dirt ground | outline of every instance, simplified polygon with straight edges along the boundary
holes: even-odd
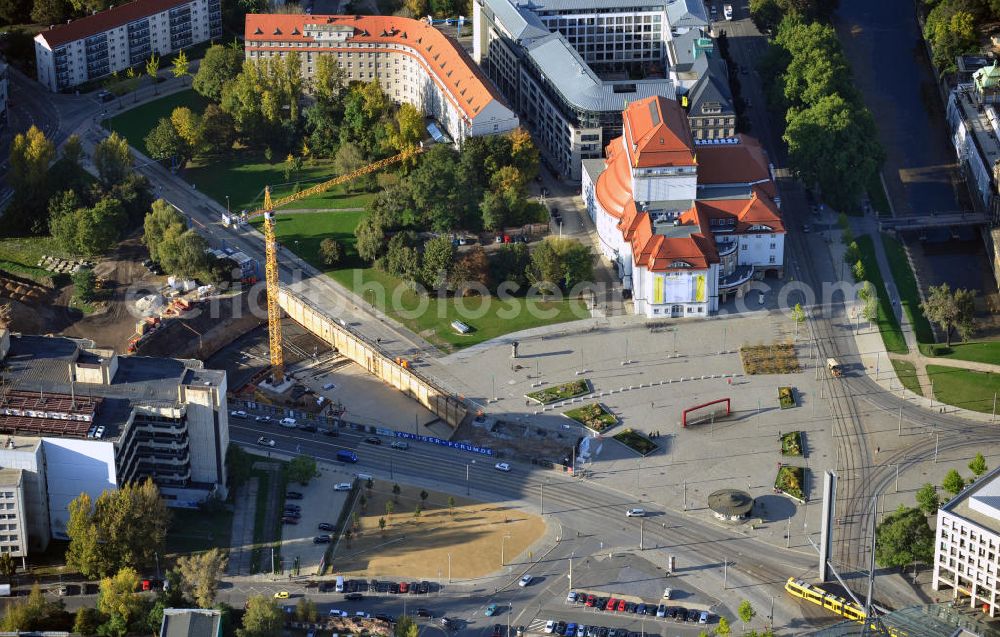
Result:
[[[386,577],[426,579],[443,579],[448,577],[448,554],[451,553],[451,578],[458,579],[482,577],[501,568],[501,543],[503,543],[506,564],[529,559],[525,551],[545,533],[546,524],[540,517],[501,505],[456,498],[454,509],[449,511],[447,494],[430,491],[419,518],[413,515],[421,489],[400,485],[401,491],[391,516],[385,514],[385,502],[393,500],[392,485],[380,480],[372,492],[364,491],[367,502],[364,512],[359,512],[360,529],[349,542],[343,538],[332,561],[336,572],[373,578]],[[379,531],[379,520],[383,516],[387,523],[384,533]]]

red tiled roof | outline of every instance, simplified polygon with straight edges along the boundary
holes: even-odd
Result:
[[[95,35],[116,27],[122,26],[145,17],[166,11],[172,8],[189,3],[192,0],[135,0],[122,5],[54,27],[39,34],[52,49],[70,42]]]
[[[767,195],[773,198],[776,192],[770,173],[768,160],[765,152],[756,139],[740,134],[738,144],[703,145],[698,147],[698,184],[760,184]]]
[[[607,147],[606,169],[600,176],[595,187],[595,194],[603,209],[609,214],[617,218],[621,218],[628,203],[632,201],[632,189],[631,172],[626,154],[622,144],[623,137],[613,139]]]
[[[245,24],[245,48],[255,50],[308,52],[346,50],[348,46],[330,42],[318,49],[261,46],[260,42],[315,42],[315,38],[303,35],[308,25],[332,25],[353,27],[355,33],[347,39],[350,44],[371,43],[404,45],[417,51],[425,67],[433,73],[439,85],[445,87],[449,98],[468,118],[473,118],[492,101],[503,101],[464,50],[446,35],[422,21],[407,18],[387,16],[338,16],[295,14],[247,14]],[[406,51],[392,50],[393,53],[410,54]]]
[[[734,218],[736,222],[735,228],[736,232],[745,232],[755,225],[762,225],[770,227],[775,233],[784,233],[785,229],[780,215],[771,200],[767,197],[759,197],[755,191],[749,199],[709,200],[700,200],[695,202],[695,207],[699,213],[709,218]]]
[[[697,163],[694,151],[694,144],[686,116],[677,101],[660,96],[654,96],[632,103],[623,111],[624,132],[633,167],[693,166]]]

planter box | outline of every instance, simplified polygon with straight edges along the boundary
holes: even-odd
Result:
[[[542,405],[546,405],[588,394],[592,392],[589,380],[585,379],[581,379],[560,385],[546,388],[526,394],[525,397],[535,401]]]
[[[805,503],[805,469],[801,467],[781,465],[778,470],[774,487],[776,493],[783,494],[801,503]]]
[[[802,437],[802,432],[798,431],[794,431],[783,434],[780,438],[781,455],[786,456],[803,456]]]
[[[599,434],[617,425],[618,423],[618,418],[606,408],[602,405],[597,403],[592,403],[564,412],[562,415],[578,422],[592,431]]]
[[[631,429],[626,429],[612,436],[613,438],[642,456],[647,456],[653,452],[660,447],[647,437],[640,433]]]
[[[796,406],[796,403],[794,395],[794,388],[787,386],[778,387],[778,395],[779,405],[781,409],[788,409]]]

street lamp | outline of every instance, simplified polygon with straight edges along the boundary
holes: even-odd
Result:
[[[227,217],[230,213],[230,197],[229,195],[225,195],[227,206]]]
[[[511,537],[509,534],[501,537],[501,566],[505,566],[505,541]]]
[[[470,466],[476,462],[476,460],[472,460],[472,461],[466,464],[466,476],[467,496],[471,495],[470,494]]]

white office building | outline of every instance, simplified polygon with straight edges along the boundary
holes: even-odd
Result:
[[[692,87],[705,72],[713,43],[705,34],[709,25],[702,0],[656,0],[648,3],[635,0],[476,0],[473,4],[473,57],[515,108],[523,123],[532,133],[549,168],[565,178],[580,180],[582,160],[599,158],[610,140],[621,134],[621,113],[629,103],[656,95],[672,98]]]
[[[142,64],[153,55],[164,56],[222,35],[221,10],[220,0],[135,0],[98,13],[51,27],[35,36],[37,80],[52,91],[62,91],[96,78],[100,78]]]
[[[201,361],[118,356],[111,350],[96,348],[92,342],[68,338],[19,335],[0,330],[0,436],[0,468],[22,471],[21,489],[27,520],[28,546],[42,551],[50,537],[65,539],[69,503],[83,491],[95,498],[103,491],[152,477],[168,506],[192,508],[211,496],[226,497],[225,453],[229,445],[226,374],[221,371],[203,369]],[[0,494],[5,489],[0,478]]]
[[[335,56],[350,82],[378,80],[385,94],[398,103],[409,102],[441,124],[453,141],[460,144],[466,137],[499,134],[518,128],[518,119],[492,85],[457,43],[424,21],[390,16],[329,16],[302,14],[247,14],[245,25],[245,53],[248,60],[261,60],[285,56],[293,50],[301,56],[304,77],[312,78],[318,56]]]
[[[1000,573],[1000,470],[995,470],[981,478],[939,509],[937,517],[934,564],[932,586],[934,590],[949,590],[952,598],[994,617],[998,614],[998,577]]]

